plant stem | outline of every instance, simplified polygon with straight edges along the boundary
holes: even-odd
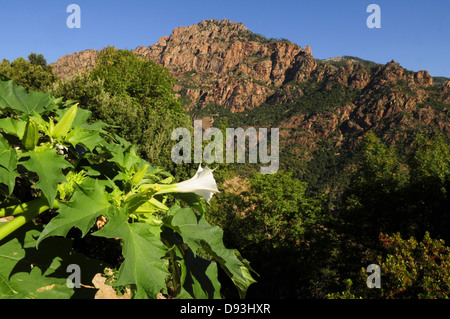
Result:
[[[174,191],[176,187],[175,184],[144,184],[140,186],[140,189],[141,191],[151,189],[155,190],[157,194],[162,193],[176,192]]]
[[[48,202],[47,201],[44,197],[42,197],[31,201],[7,207],[0,209],[0,217],[11,216],[18,215],[30,210],[35,210],[44,205]]]
[[[33,218],[47,210],[50,209],[47,202],[46,198],[42,197],[41,198],[25,203],[4,208],[0,210],[0,217],[7,216],[22,214],[16,217],[11,221],[0,227],[0,241],[22,226],[31,221]],[[59,208],[59,204],[55,199],[53,207],[55,209]]]

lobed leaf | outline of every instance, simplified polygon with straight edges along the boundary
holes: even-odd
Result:
[[[54,98],[50,95],[39,92],[33,92],[27,93],[24,87],[14,85],[12,80],[8,81],[0,81],[0,109],[8,109],[16,113],[21,113],[30,114],[34,112],[41,113],[47,110],[54,109],[56,106],[54,102]]]
[[[46,226],[37,241],[38,246],[42,240],[50,236],[66,236],[69,231],[72,227],[76,227],[81,230],[83,237],[89,231],[94,224],[97,218],[101,215],[105,215],[107,210],[110,205],[107,198],[104,185],[102,186],[96,179],[94,185],[87,187],[82,185],[74,184],[75,190],[71,199],[69,202],[61,202],[58,216],[54,217]]]
[[[206,259],[194,253],[191,248],[186,245],[181,237],[170,228],[165,227],[161,235],[166,244],[173,247],[169,256],[172,270],[172,280],[174,293],[178,299],[221,299],[220,293],[221,285],[218,279],[218,270],[217,263]]]
[[[72,129],[66,137],[66,140],[75,147],[78,145],[81,145],[87,148],[88,150],[93,151],[95,147],[101,144],[106,144],[105,140],[100,136],[99,132],[91,131],[77,125],[74,129]]]
[[[229,276],[236,286],[239,292],[240,297],[244,298],[248,288],[252,283],[256,282],[250,274],[251,269],[249,263],[244,259],[240,255],[236,250],[226,248],[223,243],[223,232],[220,227],[211,225],[205,220],[203,215],[199,217],[195,214],[192,208],[182,208],[174,205],[170,211],[170,218],[165,219],[168,226],[176,231],[182,238],[184,243],[188,245],[191,250],[196,254],[201,250],[212,257],[222,268]]]
[[[119,209],[111,206],[108,213],[108,222],[103,228],[92,235],[110,238],[120,238],[124,241],[122,251],[125,259],[119,270],[119,275],[118,279],[115,283],[116,286],[123,286],[129,284],[135,285],[136,289],[136,293],[135,298],[156,298],[159,292],[167,286],[165,280],[169,273],[163,259],[168,250],[162,243],[158,235],[160,230],[160,226],[154,226],[144,223],[128,223],[128,213],[125,208]]]
[[[0,128],[7,134],[15,135],[16,136],[20,139],[22,139],[25,131],[26,122],[22,121],[19,121],[12,118],[2,118],[4,119],[0,119]]]
[[[62,172],[63,169],[73,166],[70,163],[56,153],[55,149],[45,146],[35,147],[33,151],[22,154],[22,157],[30,156],[28,160],[20,163],[28,170],[37,174],[40,180],[36,184],[36,188],[41,190],[47,199],[50,207],[53,207],[54,200],[56,197],[58,184],[67,180]]]

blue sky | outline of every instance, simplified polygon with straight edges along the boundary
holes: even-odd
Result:
[[[0,0],[0,27],[2,31],[0,43],[0,59],[6,58],[12,61],[18,57],[27,57],[30,52],[42,53],[49,63],[54,62],[61,56],[86,49],[100,49],[110,44],[122,49],[133,49],[139,46],[148,46],[157,42],[160,37],[167,35],[176,27],[192,25],[206,19],[225,19],[244,23],[250,31],[274,38],[285,38],[303,47],[310,45],[314,57],[321,59],[345,55],[350,55],[380,63],[386,63],[393,59],[402,66],[413,71],[428,70],[432,76],[450,76],[450,0],[417,1],[413,0],[359,0],[331,1],[319,0],[313,1],[293,0],[251,1],[241,0],[221,1],[209,0],[182,1],[98,0],[20,0],[10,1]],[[67,6],[73,3],[81,7],[81,29],[69,29],[66,25],[67,17],[71,14],[66,12]],[[368,29],[366,19],[371,14],[366,12],[367,6],[373,3],[381,7],[381,29]]]

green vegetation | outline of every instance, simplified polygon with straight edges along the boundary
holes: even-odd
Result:
[[[288,145],[280,150],[281,169],[273,175],[258,174],[259,164],[218,164],[214,173],[220,191],[207,206],[202,197],[192,194],[169,193],[177,182],[194,176],[197,165],[175,165],[171,159],[171,131],[177,127],[192,127],[191,117],[214,116],[214,126],[224,130],[228,127],[277,127],[285,119],[298,114],[311,116],[353,103],[361,97],[361,90],[330,82],[285,83],[303,95],[291,95],[280,89],[290,103],[273,105],[265,103],[244,113],[233,113],[217,103],[186,113],[172,91],[175,81],[165,69],[128,51],[109,48],[102,53],[94,70],[63,80],[57,80],[41,55],[33,54],[26,60],[0,62],[0,160],[0,216],[13,215],[18,217],[0,226],[0,279],[0,295],[6,297],[67,298],[93,296],[89,289],[68,290],[65,285],[66,266],[71,263],[86,265],[91,271],[83,274],[82,282],[88,284],[94,274],[111,265],[116,289],[131,288],[134,297],[153,298],[161,291],[165,296],[180,298],[258,297],[263,298],[448,298],[450,294],[449,260],[450,218],[448,207],[450,179],[450,145],[447,136],[432,134],[423,126],[412,127],[397,144],[386,144],[386,136],[394,136],[401,115],[380,120],[389,127],[382,132],[345,133],[348,140],[355,141],[357,148],[335,147],[338,132],[322,139],[311,149]],[[382,289],[367,289],[365,268],[372,263],[381,266]],[[448,106],[441,104],[441,87],[426,88],[429,98],[422,103],[442,112]],[[393,92],[413,96],[404,82],[382,88],[369,98],[376,99]],[[14,272],[16,265],[11,259],[1,257],[14,253],[21,257],[19,264],[29,270]],[[30,292],[54,284],[54,289],[42,290],[34,296]],[[291,135],[302,133],[294,127],[282,132]],[[99,215],[107,218],[104,226],[97,225]],[[41,255],[36,248],[37,242],[47,253]],[[358,60],[364,67],[373,68],[371,63]],[[267,41],[256,35],[251,35],[255,41]],[[43,258],[48,268],[37,265]],[[186,84],[192,74],[185,74]],[[137,273],[129,270],[136,265]]]
[[[172,88],[175,81],[167,69],[128,50],[119,50],[110,47],[105,49],[100,53],[96,66],[91,75],[93,80],[102,80],[104,89],[109,93],[118,96],[129,96],[143,108],[147,108],[162,112],[171,112],[181,114],[183,113],[180,103],[174,97],[172,93]]]
[[[420,107],[425,107],[429,106],[435,110],[436,111],[440,112],[445,110],[449,110],[450,105],[442,101],[450,97],[450,92],[446,92],[445,97],[442,93],[442,88],[437,86],[433,86],[428,88],[427,89],[429,95],[425,100],[423,103],[419,104]]]
[[[319,236],[324,236],[323,240],[332,240],[329,234],[323,234],[321,224],[331,219],[325,209],[325,202],[322,196],[312,196],[307,193],[307,184],[292,177],[292,173],[280,171],[272,175],[264,175],[258,174],[248,180],[247,189],[241,193],[235,193],[223,191],[211,201],[211,208],[208,212],[209,219],[212,223],[220,225],[224,230],[224,239],[226,244],[237,248],[245,253],[252,262],[253,267],[264,280],[258,281],[253,291],[250,287],[249,294],[253,297],[260,297],[271,296],[277,298],[295,298],[303,296],[320,295],[310,284],[326,267],[332,260],[322,258],[325,250],[318,250],[313,254],[314,250],[318,248],[316,244],[323,244],[316,241]],[[307,272],[308,263],[313,263]],[[238,186],[243,181],[237,181]]]
[[[432,239],[427,231],[424,236],[422,241],[418,242],[414,237],[407,239],[403,239],[399,233],[391,235],[380,234],[380,242],[383,248],[382,254],[378,255],[376,259],[381,271],[382,283],[380,289],[368,289],[365,283],[367,276],[366,270],[363,268],[357,285],[354,285],[351,279],[347,279],[347,286],[345,291],[329,294],[328,298],[335,299],[416,299],[448,299],[450,295],[449,283],[450,279],[450,248],[446,246],[443,240]]]
[[[0,217],[15,216],[11,221],[0,223],[0,265],[1,281],[0,298],[69,298],[75,296],[75,283],[71,288],[61,276],[71,260],[84,265],[90,264],[86,259],[71,251],[70,240],[59,240],[66,238],[102,237],[121,244],[122,260],[115,265],[119,267],[114,287],[129,287],[133,298],[156,298],[160,294],[173,298],[221,298],[218,268],[222,269],[234,283],[240,298],[245,297],[248,288],[254,281],[249,264],[237,251],[225,247],[222,241],[223,230],[206,222],[204,214],[208,197],[204,192],[212,192],[216,186],[211,170],[199,168],[192,180],[174,184],[174,176],[137,156],[135,146],[121,137],[103,130],[108,126],[102,122],[87,123],[92,112],[78,108],[78,104],[38,92],[27,93],[23,87],[13,85],[12,81],[1,81],[0,86],[0,111],[11,115],[1,119],[0,150]],[[86,273],[93,274],[91,268],[81,270],[85,273],[83,285],[90,285],[93,277],[86,277]],[[93,267],[97,271],[106,265],[103,261],[97,261]],[[21,227],[44,215],[39,224]],[[49,250],[41,254],[42,247],[50,241],[52,245]],[[102,216],[107,222],[101,227],[97,222]]]
[[[241,32],[240,34],[241,40],[246,41],[251,41],[260,43],[264,44],[271,43],[291,43],[290,41],[284,38],[267,38],[264,36],[260,34],[251,32],[252,31],[247,31],[245,32]]]
[[[230,231],[229,240],[233,240],[233,246],[238,246],[243,248],[257,244],[259,248],[274,248],[292,244],[299,240],[311,223],[318,222],[322,211],[323,199],[310,197],[306,193],[307,184],[292,177],[292,173],[280,171],[276,174],[268,175],[258,174],[248,179],[250,189],[239,195],[226,193],[218,195],[212,203],[211,211],[208,215],[216,221],[213,222]],[[240,210],[236,213],[246,217],[240,219],[235,216],[234,205]],[[223,207],[222,202],[227,204]]]
[[[376,63],[372,61],[362,59],[358,57],[350,56],[341,56],[343,57],[338,57],[329,59],[317,60],[320,64],[321,63],[332,65],[336,67],[342,67],[346,65],[348,61],[360,63],[362,65],[370,69],[372,69],[377,67],[381,64]]]
[[[450,78],[444,77],[433,77],[433,83],[435,86],[442,87],[446,82],[450,80]]]
[[[46,60],[42,54],[31,53],[28,57],[28,60],[23,58],[19,58],[11,62],[5,59],[0,62],[0,80],[5,81],[10,79],[14,80],[15,84],[23,86],[29,91],[45,91],[46,88],[57,81],[57,77],[52,71],[50,66],[48,66]]]
[[[441,138],[437,137],[431,140],[421,136],[417,137],[412,155],[407,159],[400,158],[396,149],[385,145],[373,134],[369,134],[361,146],[358,162],[358,170],[355,174],[350,187],[346,190],[340,213],[347,228],[346,233],[350,232],[361,238],[368,244],[377,242],[380,233],[389,233],[399,232],[404,236],[412,236],[419,238],[428,230],[433,237],[450,240],[449,224],[450,218],[447,207],[448,182],[450,177],[449,164],[450,146]]]
[[[264,36],[260,34],[254,33],[249,30],[245,29],[246,30],[240,30],[238,34],[231,37],[231,40],[248,41],[252,41],[260,43],[275,43],[279,42],[286,43],[290,43],[290,41],[286,39],[282,38],[278,39],[279,38],[271,38],[269,39]],[[207,25],[202,28],[207,29],[214,25],[218,26],[222,26],[233,23],[233,22],[221,20],[213,19],[209,19],[207,20],[201,21]],[[225,40],[219,37],[218,41],[222,42]],[[244,28],[244,26],[240,23]]]
[[[358,89],[342,85],[335,83],[331,86],[326,87],[325,83],[321,82],[313,82],[297,83],[291,82],[286,85],[297,86],[305,95],[293,97],[294,102],[273,105],[273,104],[264,103],[245,112],[232,113],[229,109],[220,105],[212,103],[201,109],[196,109],[191,112],[192,115],[199,118],[206,116],[212,116],[219,119],[226,119],[228,124],[232,127],[259,126],[271,126],[276,127],[280,122],[289,117],[296,114],[310,114],[319,113],[330,110],[334,107],[344,106],[353,102],[360,94],[360,90]]]
[[[79,101],[81,107],[92,112],[92,121],[102,121],[114,126],[107,130],[121,136],[136,145],[139,155],[148,160],[155,165],[165,168],[179,178],[186,179],[190,174],[172,162],[170,154],[172,145],[171,133],[175,127],[191,127],[191,121],[182,108],[180,100],[175,98],[172,89],[175,79],[169,75],[168,70],[129,51],[107,48],[101,53],[96,67],[90,72],[78,74],[66,80],[56,83],[48,92],[55,96],[62,96],[66,99]]]
[[[428,138],[418,135],[410,152],[406,154],[384,144],[371,132],[366,136],[356,152],[349,156],[334,155],[329,152],[326,145],[314,153],[309,165],[303,167],[306,173],[297,175],[280,171],[272,175],[257,175],[247,178],[247,183],[236,179],[235,186],[245,187],[242,191],[233,192],[230,186],[212,200],[208,218],[212,223],[220,225],[224,230],[224,239],[227,244],[237,248],[251,260],[254,268],[263,279],[249,289],[249,297],[300,298],[348,298],[352,297],[375,298],[443,298],[450,293],[450,283],[448,259],[448,248],[441,239],[448,241],[450,237],[449,228],[448,200],[450,147],[442,137]],[[382,290],[367,288],[365,267],[373,263],[382,266]],[[416,251],[399,254],[399,248],[393,244],[387,248],[386,241],[392,240],[405,249],[410,249],[412,241],[424,241]],[[408,292],[404,294],[396,292],[399,278],[412,277],[403,290]],[[402,261],[404,254],[418,257],[405,266]],[[305,176],[316,186],[312,188],[304,180]],[[340,187],[340,191],[331,192],[334,187]]]

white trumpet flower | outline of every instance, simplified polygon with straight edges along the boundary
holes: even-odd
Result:
[[[215,192],[219,192],[216,182],[213,175],[213,170],[207,167],[203,168],[200,165],[195,175],[191,178],[185,181],[180,182],[175,184],[168,185],[160,184],[153,184],[143,185],[144,189],[150,187],[159,189],[156,194],[173,193],[194,193],[201,196],[209,203],[210,200]]]
[[[219,192],[219,191],[211,169],[207,167],[203,168],[200,165],[195,175],[191,179],[175,184],[175,192],[186,193],[194,193],[203,197],[208,203],[212,197],[214,192]]]

